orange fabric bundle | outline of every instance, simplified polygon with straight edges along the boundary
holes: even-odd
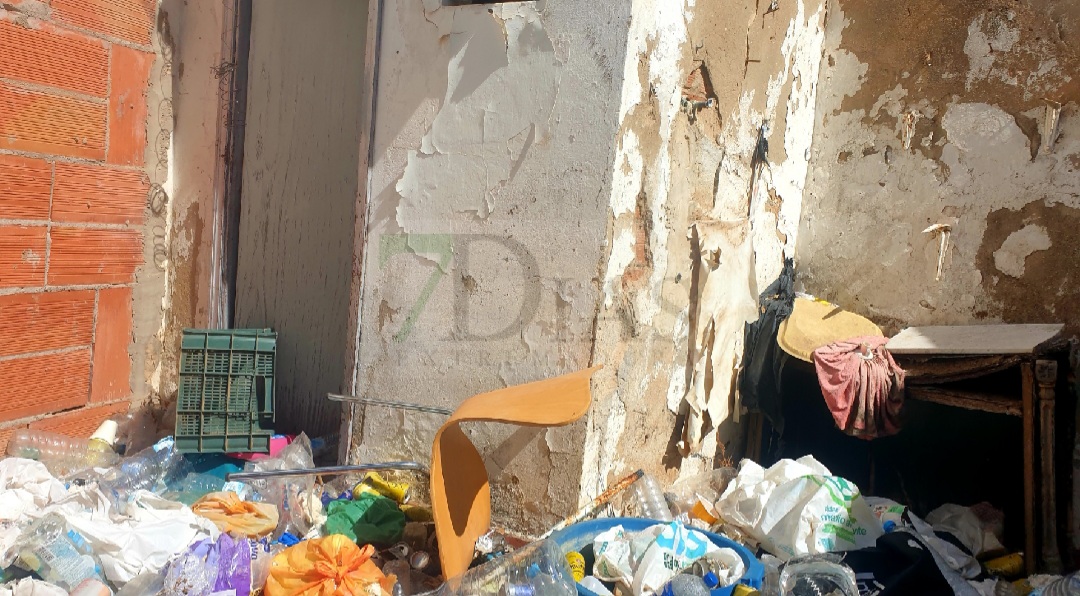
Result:
[[[270,533],[277,527],[279,520],[279,513],[275,505],[268,503],[253,502],[241,500],[234,492],[226,491],[207,494],[192,505],[192,511],[198,515],[214,522],[221,531],[251,538],[261,537]]]
[[[283,551],[274,557],[264,590],[265,596],[390,596],[397,577],[392,575],[386,576],[370,558],[376,551],[372,545],[358,546],[344,535],[336,534],[325,537],[301,542]]]

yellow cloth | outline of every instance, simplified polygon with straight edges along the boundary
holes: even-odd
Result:
[[[283,551],[274,557],[264,591],[265,596],[389,596],[396,581],[395,575],[386,576],[370,558],[376,550],[370,544],[360,548],[345,535],[336,534],[325,537],[301,542]]]
[[[279,513],[276,506],[270,503],[253,502],[241,500],[235,493],[227,491],[208,494],[191,505],[193,512],[214,522],[221,531],[253,538],[260,537],[269,534],[277,527],[279,520]]]

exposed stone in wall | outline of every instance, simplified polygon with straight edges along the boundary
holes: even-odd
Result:
[[[872,318],[891,333],[906,325],[970,323],[976,321],[1035,322],[1070,321],[1076,285],[1070,280],[1075,244],[1059,228],[1080,205],[1076,102],[1080,95],[1079,71],[1080,7],[1070,2],[900,3],[872,0],[832,0],[829,7],[812,157],[798,248],[800,277],[808,290]],[[941,237],[922,231],[938,222],[952,225],[941,278],[936,279]],[[1054,139],[1044,138],[1043,126],[1056,105],[1063,105]]]

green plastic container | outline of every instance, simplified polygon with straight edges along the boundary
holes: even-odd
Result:
[[[202,330],[185,328],[182,339],[175,437],[176,446],[180,452],[219,453],[250,452],[268,453],[275,419],[274,406],[275,362],[277,333],[268,329]]]

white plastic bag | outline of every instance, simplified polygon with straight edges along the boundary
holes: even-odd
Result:
[[[717,503],[719,512],[725,520],[756,540],[767,550],[785,561],[796,556],[857,549],[873,546],[883,533],[879,522],[855,485],[831,472],[810,455],[796,460],[782,460],[767,470],[749,460],[742,460],[738,474]]]
[[[644,595],[658,593],[664,585],[675,575],[692,565],[694,561],[706,557],[720,549],[703,533],[688,527],[677,520],[663,526],[653,542],[647,548],[637,565],[634,573],[633,594]]]

